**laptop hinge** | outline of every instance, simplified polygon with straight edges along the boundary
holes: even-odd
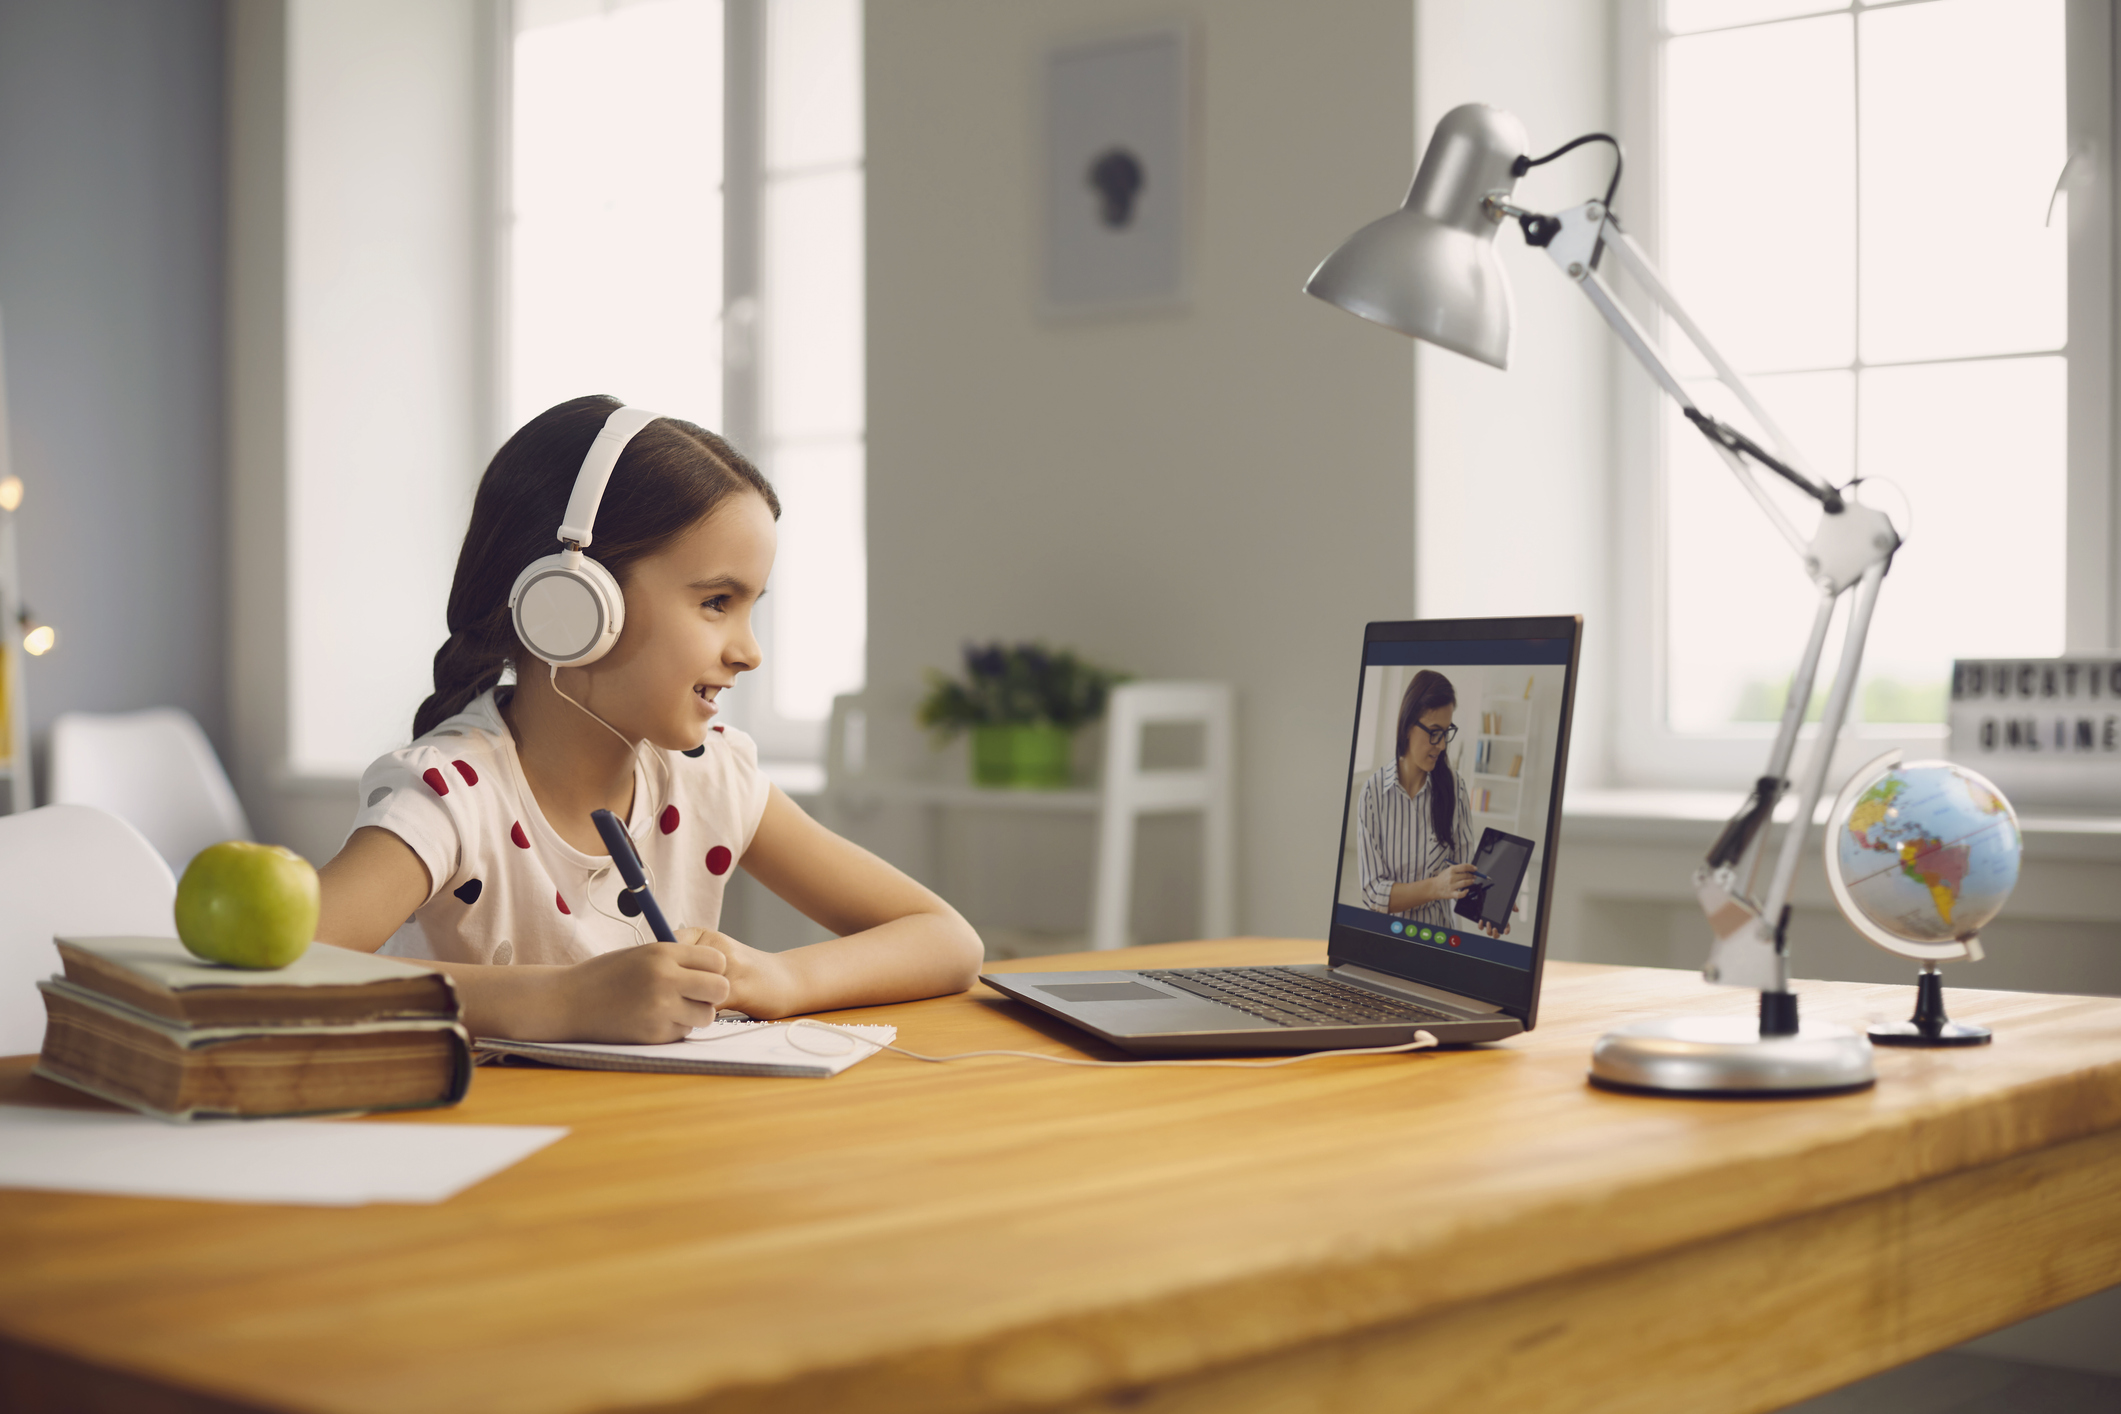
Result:
[[[1336,975],[1356,980],[1398,995],[1447,1006],[1460,1011],[1484,1016],[1504,1013],[1502,1006],[1416,983],[1404,978],[1351,963],[1334,963],[1329,970]]]

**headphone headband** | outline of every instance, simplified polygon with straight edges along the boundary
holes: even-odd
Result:
[[[614,645],[625,621],[622,588],[603,565],[581,553],[590,543],[600,501],[622,451],[639,431],[661,415],[642,408],[623,405],[610,413],[582,461],[558,534],[566,548],[535,560],[520,573],[511,591],[509,605],[517,638],[530,653],[554,666],[580,666],[596,661]]]
[[[622,405],[610,414],[596,436],[581,465],[558,534],[559,540],[580,549],[591,545],[593,528],[601,499],[621,453],[639,431],[662,415],[644,408]]]

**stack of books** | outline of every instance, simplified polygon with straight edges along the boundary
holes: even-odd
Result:
[[[173,938],[56,938],[65,974],[38,983],[47,1012],[46,1038],[35,1073],[113,1102],[174,1120],[213,1116],[256,1118],[349,1113],[453,1105],[468,1089],[473,1057],[452,981],[443,973],[397,960],[316,944],[286,969],[249,971],[201,961]]]

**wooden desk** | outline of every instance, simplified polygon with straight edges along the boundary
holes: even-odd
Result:
[[[435,1122],[562,1122],[573,1135],[445,1205],[344,1210],[243,1207],[22,1192],[0,1194],[0,1397],[14,1407],[364,1411],[908,1411],[1123,1409],[1161,1414],[1241,1410],[1765,1411],[2121,1282],[2121,1000],[1954,991],[1953,1012],[1997,1029],[1992,1048],[1880,1052],[1874,1092],[1813,1101],[1673,1101],[1599,1093],[1582,1080],[1592,1038],[1622,1015],[1749,1006],[1680,972],[1554,965],[1538,1032],[1486,1051],[1327,1061],[1268,1072],[1079,1070],[994,1059],[933,1068],[884,1054],[829,1082],[482,1070],[465,1105]],[[1067,1054],[1075,1041],[986,992],[878,1010],[914,1047],[946,1051],[1000,1043]],[[1239,939],[1137,950],[1127,960],[1160,964],[1317,959],[1318,943]],[[1911,989],[1806,984],[1807,1013],[1851,1021],[1908,1010]],[[65,1102],[7,1061],[0,1100]],[[1108,967],[1110,953],[1023,965]]]

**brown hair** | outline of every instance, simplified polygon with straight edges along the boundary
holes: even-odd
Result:
[[[1455,688],[1445,676],[1433,670],[1420,670],[1410,681],[1404,693],[1398,719],[1395,761],[1405,758],[1411,735],[1423,715],[1438,708],[1456,705]],[[1431,817],[1437,842],[1444,850],[1452,849],[1456,785],[1447,752],[1439,752],[1436,764],[1431,773]]]
[[[417,709],[412,735],[422,736],[499,682],[504,668],[525,656],[508,607],[509,592],[524,566],[561,548],[555,536],[578,471],[593,439],[620,401],[593,394],[554,406],[523,425],[492,458],[479,484],[447,605],[448,638],[433,658],[434,691]],[[648,424],[625,446],[599,505],[589,557],[601,563],[623,584],[631,563],[660,549],[736,494],[748,489],[762,497],[777,520],[781,505],[766,478],[721,438],[689,422],[663,417]]]

